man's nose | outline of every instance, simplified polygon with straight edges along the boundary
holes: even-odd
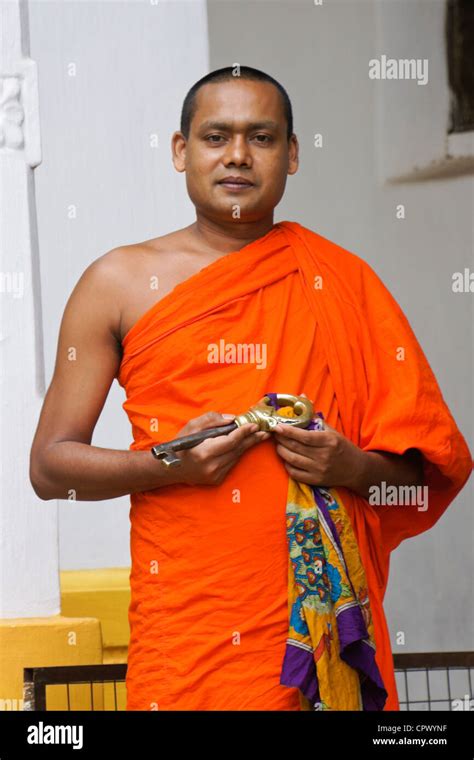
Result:
[[[251,157],[249,147],[246,138],[243,136],[234,136],[229,142],[226,149],[224,158],[225,164],[231,163],[240,164],[244,163],[249,164],[251,163]]]

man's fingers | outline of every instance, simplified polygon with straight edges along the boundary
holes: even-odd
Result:
[[[237,459],[248,449],[269,437],[270,433],[260,431],[250,432],[247,429],[245,437],[241,434],[240,439],[232,441],[226,440],[237,431],[234,432],[222,438],[210,439],[200,444],[203,446],[208,444],[208,452],[219,466],[224,467],[229,466],[229,468],[234,465]],[[242,427],[250,427],[250,425],[246,425]]]
[[[276,448],[277,452],[285,462],[295,468],[308,471],[314,466],[314,460],[303,454],[289,449],[282,445],[278,444]]]
[[[235,452],[239,455],[252,446],[267,439],[272,435],[268,432],[259,430],[258,425],[253,423],[249,423],[234,431],[233,431],[227,436],[228,442],[228,446],[226,446],[226,451]]]
[[[308,446],[321,447],[327,446],[333,431],[327,430],[309,430],[279,423],[275,429],[275,438],[283,443],[288,442],[288,445],[293,442]]]
[[[206,450],[216,456],[230,452],[240,447],[245,440],[252,439],[259,427],[255,423],[247,424],[238,427],[226,435],[204,440],[199,446],[206,447]]]
[[[266,440],[272,435],[269,432],[257,430],[257,431],[246,437],[243,441],[242,445],[245,449],[250,447],[256,443]]]
[[[222,426],[230,423],[234,419],[235,415],[223,415],[219,413],[211,411],[197,417],[189,421],[182,429],[182,434],[189,434],[213,427]]]
[[[246,423],[230,433],[222,439],[214,439],[218,442],[222,444],[222,452],[231,452],[236,449],[241,451],[245,450],[270,435],[260,431],[257,424],[253,423]]]

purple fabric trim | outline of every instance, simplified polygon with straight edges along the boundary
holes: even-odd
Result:
[[[330,530],[332,536],[343,557],[344,555],[342,546],[338,532],[333,521],[326,503],[317,486],[311,486],[315,499],[316,504],[318,505],[322,512]],[[346,573],[352,590],[353,595],[357,598],[355,591],[348,573]],[[366,630],[366,637],[368,634]],[[344,563],[345,565],[345,558]]]
[[[280,679],[280,684],[289,687],[298,687],[304,695],[308,698],[312,705],[320,699],[319,691],[319,687],[313,653],[291,644],[287,643],[285,653]]]
[[[337,616],[338,631],[340,639],[340,657],[348,665],[358,671],[360,680],[363,711],[382,711],[388,695],[383,683],[375,658],[375,650],[362,639],[361,625],[365,630],[365,637],[368,637],[363,621],[359,620],[362,616],[359,607],[353,607],[344,611]],[[299,688],[312,705],[320,700],[318,678],[313,653],[287,642],[280,678],[280,685]]]
[[[341,658],[351,667],[358,670],[361,684],[361,691],[363,707],[363,711],[382,711],[388,696],[388,693],[385,688],[377,665],[375,659],[375,652],[373,648],[364,641],[357,641],[340,651]]]

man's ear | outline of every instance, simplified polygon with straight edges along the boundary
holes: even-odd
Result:
[[[299,163],[299,146],[298,139],[294,133],[290,136],[289,147],[289,158],[288,175],[292,175],[296,173],[298,169]]]
[[[186,143],[186,140],[181,131],[177,131],[173,133],[171,140],[172,159],[175,169],[179,172],[185,172]]]

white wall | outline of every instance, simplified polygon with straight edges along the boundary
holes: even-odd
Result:
[[[473,271],[473,177],[384,186],[377,181],[377,88],[401,83],[373,81],[368,78],[368,61],[384,52],[377,38],[376,0],[324,0],[322,7],[300,0],[289,2],[224,2],[208,0],[211,70],[237,62],[263,69],[280,81],[289,93],[294,109],[295,129],[301,145],[300,171],[288,180],[286,193],[274,219],[297,220],[367,260],[377,271],[405,311],[435,373],[446,401],[473,451],[472,384],[472,294],[452,294],[451,275],[468,267]],[[473,559],[472,534],[473,494],[471,481],[432,530],[401,545],[392,555],[390,584],[384,601],[392,637],[393,652],[473,649]],[[431,71],[441,71],[442,45],[431,50],[427,35],[413,39],[411,58],[432,56]],[[408,0],[407,10],[418,4],[422,13],[439,11],[440,0]],[[425,87],[406,81],[406,87],[432,90],[432,103],[436,105],[442,81],[435,76]],[[406,204],[406,220],[396,220],[394,208],[400,203]],[[401,43],[399,56],[392,44],[389,54],[397,58],[407,57],[407,46]],[[313,134],[323,133],[324,149],[313,148]],[[395,633],[405,632],[405,647],[396,647]],[[416,110],[409,118],[416,122]],[[399,8],[405,0],[395,0]]]
[[[186,194],[184,176],[172,168],[169,138],[178,125],[182,99],[192,83],[208,71],[206,7],[201,0],[190,2],[65,2],[30,0],[31,55],[38,63],[43,161],[35,174],[36,182],[44,325],[46,380],[48,386],[53,372],[59,324],[68,296],[87,265],[111,248],[156,236],[186,225],[193,221],[193,208]],[[64,569],[129,565],[129,496],[108,501],[80,502],[60,501],[60,567]],[[121,407],[126,395],[115,380],[94,434],[93,445],[127,450],[132,439],[127,415]],[[158,148],[150,147],[150,136],[158,133]],[[71,206],[76,216],[70,219]]]

